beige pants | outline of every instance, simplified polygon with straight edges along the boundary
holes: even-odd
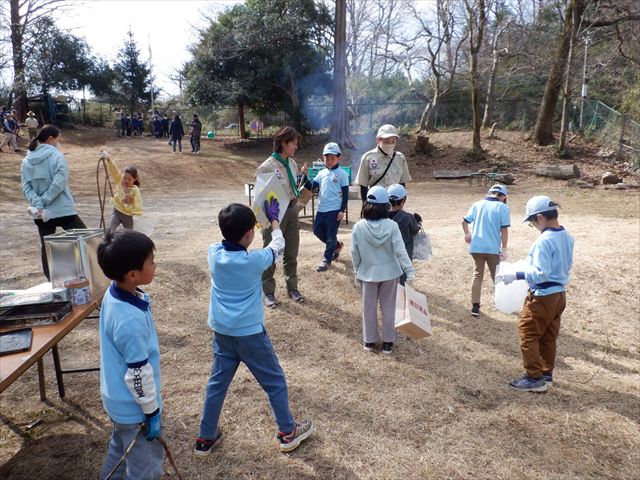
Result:
[[[19,147],[17,147],[17,142],[16,135],[12,133],[4,133],[4,137],[1,146],[0,144],[0,149],[4,148],[7,144],[8,145],[14,150],[15,150]]]
[[[485,263],[488,265],[490,274],[493,281],[495,280],[495,275],[497,266],[500,262],[500,258],[499,254],[471,253],[474,261],[474,269],[472,287],[472,303],[480,303],[482,283],[484,276]]]

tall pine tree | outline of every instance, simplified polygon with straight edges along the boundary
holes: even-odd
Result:
[[[129,31],[123,47],[118,53],[118,59],[113,68],[115,75],[115,88],[117,95],[121,101],[129,106],[131,113],[135,111],[137,106],[141,104],[147,104],[150,100],[150,86],[151,82],[150,75],[150,69],[145,62],[140,60],[140,52],[134,39],[133,33]]]

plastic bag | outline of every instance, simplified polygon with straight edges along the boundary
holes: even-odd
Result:
[[[155,229],[155,222],[147,217],[143,216],[135,216],[133,222],[133,230],[138,231],[150,237],[151,237]]]
[[[289,202],[288,194],[275,174],[257,174],[254,190],[255,195],[252,207],[259,223],[267,228],[270,224],[263,209],[265,200],[269,201],[272,198],[276,198],[279,204],[279,215],[278,220],[281,222],[287,210]]]
[[[413,260],[423,261],[427,261],[431,259],[433,255],[431,243],[429,234],[422,229],[414,237],[414,241]]]
[[[526,296],[529,290],[529,284],[524,280],[516,280],[507,285],[502,281],[497,281],[495,285],[494,297],[494,301],[496,309],[506,314],[519,313],[522,309]],[[527,264],[525,260],[519,260],[513,263],[503,261],[498,266],[496,274],[496,280],[504,273],[514,273],[517,271],[523,271]]]

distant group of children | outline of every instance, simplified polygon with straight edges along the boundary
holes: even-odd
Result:
[[[150,308],[149,297],[138,287],[151,283],[155,271],[153,242],[141,233],[127,229],[130,216],[142,211],[136,173],[127,168],[122,175],[105,151],[103,155],[118,186],[114,199],[114,214],[107,237],[98,250],[98,261],[104,272],[113,282],[104,297],[100,317],[101,359],[101,389],[104,405],[113,423],[113,432],[100,478],[106,478],[135,436],[143,434],[150,442],[138,442],[119,469],[128,478],[160,478],[163,451],[153,439],[162,433],[162,407],[158,340]],[[193,451],[196,456],[207,456],[224,437],[219,420],[226,393],[240,363],[244,363],[267,394],[278,429],[276,436],[280,451],[291,452],[313,433],[316,425],[308,420],[296,421],[290,409],[287,382],[264,325],[262,276],[285,254],[286,242],[278,220],[280,208],[292,208],[273,199],[262,205],[270,227],[269,241],[264,248],[248,251],[255,237],[256,216],[250,207],[233,203],[220,210],[217,221],[224,240],[208,247],[208,260],[211,284],[208,323],[214,334],[212,342],[213,364],[207,384],[199,432]],[[403,209],[408,195],[404,185],[394,184],[386,188],[377,184],[366,190],[360,220],[353,226],[351,251],[355,283],[362,289],[363,348],[371,352],[381,340],[383,354],[392,354],[395,340],[395,299],[398,282],[411,283],[417,274],[412,264],[413,238],[421,227],[422,218]],[[510,387],[523,391],[544,391],[553,380],[556,341],[566,300],[564,295],[572,263],[573,239],[558,222],[557,204],[544,196],[533,197],[527,203],[525,220],[542,232],[529,251],[528,266],[521,271],[503,274],[498,280],[508,283],[523,279],[531,286],[520,318],[520,335],[526,375],[511,382]],[[506,257],[509,221],[506,186],[494,185],[484,199],[472,205],[461,224],[475,264],[471,315],[479,316],[481,281],[486,262],[494,279],[497,263]],[[326,168],[305,186],[318,190],[319,207],[312,231],[326,246],[318,272],[326,272],[345,244],[337,240],[338,227],[345,214],[348,197],[348,177],[339,167],[341,152],[338,144],[328,143],[323,150]],[[382,314],[382,332],[378,329],[377,310],[379,303]],[[112,229],[121,222],[126,228],[118,232]]]

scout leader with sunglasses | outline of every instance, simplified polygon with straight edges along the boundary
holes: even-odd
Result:
[[[534,196],[526,203],[526,214],[523,222],[528,222],[542,233],[535,241],[528,254],[528,265],[524,270],[503,275],[501,279],[507,284],[517,279],[528,281],[529,291],[524,304],[519,323],[520,343],[525,371],[525,375],[510,382],[510,387],[517,390],[538,392],[545,391],[552,382],[556,353],[556,342],[560,327],[561,317],[566,305],[565,290],[568,282],[573,259],[574,238],[559,224],[557,204],[546,196]]]

